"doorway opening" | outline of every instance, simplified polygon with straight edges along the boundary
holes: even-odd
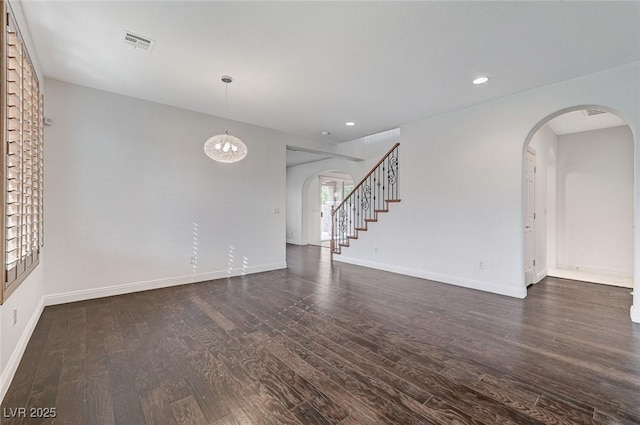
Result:
[[[303,201],[302,210],[302,226],[303,244],[315,245],[325,247],[330,247],[331,235],[331,212],[333,208],[337,207],[353,188],[353,177],[346,172],[335,170],[326,170],[312,174],[303,184],[302,197]]]
[[[634,144],[633,135],[627,123],[613,111],[605,107],[589,105],[561,110],[542,120],[531,133],[524,147],[523,157],[524,229],[524,273],[526,286],[537,283],[547,276],[633,288],[634,206]]]
[[[336,207],[344,200],[353,189],[354,185],[353,181],[350,176],[336,173],[329,175],[320,175],[321,184],[320,199],[321,208],[320,215],[320,242],[325,243],[331,240],[331,211]]]

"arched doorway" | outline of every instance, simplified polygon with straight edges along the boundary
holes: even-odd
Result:
[[[338,170],[325,170],[313,174],[304,182],[302,190],[302,232],[303,238],[308,244],[329,247],[331,235],[331,210],[340,203],[353,187],[354,183],[352,177],[349,173]]]
[[[351,174],[342,170],[329,169],[315,172],[306,179],[302,186],[302,200],[300,213],[301,219],[301,240],[303,245],[317,245],[329,247],[331,235],[331,208],[339,204],[353,187],[353,178]]]
[[[523,184],[524,272],[526,285],[534,284],[548,276],[633,288],[634,262],[634,137],[630,128],[615,110],[597,105],[580,105],[555,112],[541,120],[529,134],[523,149]]]

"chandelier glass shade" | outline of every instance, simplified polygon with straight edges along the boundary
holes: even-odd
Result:
[[[239,161],[246,157],[248,150],[243,141],[225,132],[225,134],[216,135],[210,138],[205,142],[204,149],[207,156],[216,161],[226,163],[231,163]]]
[[[227,129],[224,134],[215,135],[207,140],[204,145],[204,150],[207,156],[216,161],[224,163],[231,163],[239,161],[246,157],[248,149],[244,142],[238,138],[229,134]],[[225,119],[228,124],[228,84],[233,81],[232,77],[225,75],[221,79],[225,84]]]

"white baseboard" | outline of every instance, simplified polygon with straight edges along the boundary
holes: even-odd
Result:
[[[174,286],[206,281],[230,277],[282,269],[287,267],[286,262],[273,263],[249,267],[242,269],[233,269],[229,271],[218,271],[168,278],[146,281],[82,290],[56,294],[44,295],[44,301],[47,306],[100,298]]]
[[[640,323],[640,306],[633,304],[630,310],[630,316],[632,321],[636,323]]]
[[[628,288],[633,288],[633,279],[631,275],[622,275],[600,274],[595,273],[582,270],[555,268],[548,268],[548,276],[593,283],[610,285]]]
[[[0,376],[0,400],[3,400],[16,372],[25,350],[33,332],[37,324],[45,305],[44,297],[41,298],[32,315],[26,325],[5,367]]]
[[[547,276],[548,272],[547,268],[546,267],[545,269],[538,271],[535,276],[535,281],[533,281],[537,284],[538,283]]]
[[[301,242],[303,241],[297,240],[287,239],[286,242],[287,244],[300,245],[306,245],[308,244]]]
[[[425,279],[454,285],[508,296],[522,299],[526,297],[527,291],[525,287],[513,287],[493,284],[485,282],[453,276],[436,273],[404,267],[374,262],[347,257],[340,255],[334,255],[334,260],[342,262],[396,273]]]
[[[581,264],[582,265],[572,264],[558,263],[556,269],[559,269],[569,271],[577,271],[581,272],[607,276],[618,276],[631,277],[633,273],[632,274],[632,270],[624,269],[608,268],[604,267],[592,266]]]

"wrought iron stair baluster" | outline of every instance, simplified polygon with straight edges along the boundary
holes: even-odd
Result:
[[[369,223],[377,222],[379,213],[389,212],[389,203],[400,202],[399,195],[399,174],[398,149],[400,144],[396,143],[355,187],[347,197],[336,207],[332,209],[331,254],[340,254],[343,247],[348,247],[351,239],[358,239],[358,232],[368,230]]]

